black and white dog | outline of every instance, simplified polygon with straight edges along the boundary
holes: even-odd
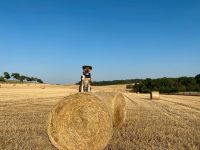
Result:
[[[79,92],[91,92],[91,78],[88,78],[84,76],[86,75],[82,75],[81,78],[81,84],[79,90]]]

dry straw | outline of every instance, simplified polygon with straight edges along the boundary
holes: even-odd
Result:
[[[160,95],[159,91],[152,91],[150,94],[150,99],[155,99],[156,100],[160,99]]]
[[[120,128],[123,124],[125,122],[126,114],[126,104],[124,96],[120,93],[117,93],[114,98],[114,111],[113,109],[114,113],[113,115],[114,119],[114,126],[118,128]]]
[[[78,94],[71,95],[67,97],[63,100],[58,103],[51,112],[49,116],[48,125],[48,134],[51,141],[54,145],[56,147],[60,150],[97,150],[104,149],[112,136],[113,130],[113,126],[112,115],[109,110],[106,104],[101,100],[92,94],[90,93],[76,93]]]
[[[42,89],[45,89],[45,85],[43,85],[39,87]]]
[[[121,93],[109,92],[98,92],[94,93],[94,94],[103,101],[105,102],[108,107],[110,112],[112,113],[113,123],[113,127],[116,129],[120,128],[123,124],[125,122],[126,114],[126,102],[124,97]]]

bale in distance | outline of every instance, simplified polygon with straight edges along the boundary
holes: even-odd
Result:
[[[160,100],[158,99],[160,99],[160,95],[159,91],[152,91],[150,94],[150,99]]]
[[[112,136],[113,130],[113,126],[112,115],[104,102],[92,94],[90,93],[76,93],[78,94],[71,95],[67,97],[56,105],[51,112],[49,116],[48,125],[48,134],[52,144],[60,150],[65,150],[63,149],[72,150],[97,150],[104,149]]]

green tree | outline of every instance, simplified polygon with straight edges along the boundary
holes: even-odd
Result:
[[[31,80],[37,82],[37,78],[33,77],[31,77]]]
[[[199,85],[200,85],[200,74],[199,74],[195,76],[196,83]]]
[[[186,87],[187,89],[187,91],[199,91],[199,86],[196,81],[195,78],[190,77],[189,79],[188,77],[188,82]]]
[[[3,76],[0,76],[0,82],[5,82],[5,80]]]
[[[152,90],[146,87],[148,86],[144,85],[140,88],[140,92],[143,93],[150,93],[151,91]]]
[[[129,89],[133,89],[134,87],[134,85],[130,84],[126,85],[126,88]]]
[[[20,80],[20,74],[18,73],[12,73],[11,75],[14,79],[19,80]]]
[[[183,85],[181,85],[177,87],[178,92],[185,92],[186,91],[186,87]]]
[[[22,75],[19,77],[20,82],[23,82],[26,78],[26,76]]]
[[[40,79],[37,79],[38,84],[39,83],[43,83],[44,82]]]
[[[9,73],[8,72],[4,72],[4,78],[8,80],[11,78]]]
[[[140,89],[140,87],[143,85],[141,84],[134,83],[136,84],[133,86],[133,92],[137,92],[135,93],[140,92],[141,92]]]
[[[29,77],[25,77],[27,78],[24,80],[28,81],[32,81],[33,80]]]
[[[151,89],[152,87],[152,79],[150,78],[146,78],[148,79],[144,80],[144,85],[147,86],[143,88],[146,88]]]

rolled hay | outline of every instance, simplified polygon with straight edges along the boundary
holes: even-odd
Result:
[[[159,91],[152,91],[150,94],[150,99],[155,99],[156,100],[160,99],[160,95]]]
[[[113,125],[115,131],[121,127],[122,127],[123,123],[125,122],[126,116],[126,102],[124,97],[122,93],[110,92],[97,92],[93,94],[95,95],[103,101],[105,102],[108,107],[110,112],[112,113]]]
[[[16,86],[16,84],[11,85],[14,86]]]
[[[48,123],[48,134],[52,144],[60,150],[97,150],[104,149],[112,136],[113,130],[113,126],[112,115],[104,102],[92,94],[90,93],[78,93],[73,95],[66,97],[56,105],[50,113]]]

